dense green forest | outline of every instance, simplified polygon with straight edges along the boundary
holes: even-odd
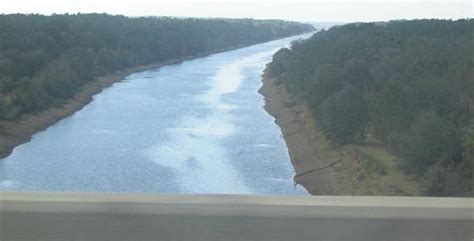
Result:
[[[425,186],[428,195],[473,195],[474,141],[474,40],[474,20],[415,20],[413,21],[393,21],[385,23],[357,23],[334,27],[328,30],[317,33],[306,41],[293,43],[291,49],[282,49],[274,55],[273,60],[268,66],[268,75],[277,78],[277,84],[283,83],[290,94],[295,100],[305,103],[311,110],[315,120],[329,141],[337,145],[356,143],[363,143],[368,138],[374,138],[399,157],[400,165],[406,173],[416,176]]]
[[[74,94],[78,87],[98,76],[105,75],[117,70],[140,65],[163,62],[168,60],[197,55],[239,46],[247,45],[306,32],[313,30],[312,26],[298,23],[273,20],[262,20],[240,19],[235,20],[217,19],[184,19],[148,17],[132,18],[102,14],[53,15],[51,16],[14,14],[16,15],[0,15],[0,119],[15,119],[24,113],[30,113],[60,104],[66,99]]]

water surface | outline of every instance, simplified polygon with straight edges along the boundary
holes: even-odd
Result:
[[[10,156],[0,161],[0,190],[33,191],[79,191],[124,192],[190,193],[284,194],[291,195],[306,194],[305,190],[299,187],[295,188],[292,181],[293,171],[280,129],[263,109],[263,98],[257,91],[261,85],[260,75],[274,52],[296,39],[310,35],[302,35],[217,54],[155,69],[132,74],[94,97],[92,102],[79,111],[45,130],[34,135],[31,141],[15,148]]]

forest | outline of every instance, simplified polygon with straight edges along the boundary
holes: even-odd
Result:
[[[25,113],[33,113],[54,106],[60,105],[74,94],[81,85],[96,78],[125,68],[199,55],[235,47],[244,46],[314,30],[311,25],[275,20],[229,19],[204,19],[157,17],[143,17],[133,18],[103,14],[37,15],[11,14],[13,15],[0,15],[0,120],[15,120]]]
[[[474,20],[423,20],[395,21],[375,23],[356,23],[333,27],[328,30],[316,33],[310,39],[293,43],[290,49],[282,49],[275,54],[267,69],[269,76],[276,79],[276,84],[283,84],[294,100],[305,104],[310,109],[314,119],[328,140],[335,146],[365,142],[370,138],[374,138],[388,150],[399,157],[398,162],[405,173],[413,176],[424,185],[427,195],[440,196],[473,196],[474,140],[474,40]]]

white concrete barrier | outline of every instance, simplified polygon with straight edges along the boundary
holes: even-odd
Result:
[[[417,240],[470,241],[474,240],[474,198],[381,197],[313,196],[260,196],[238,195],[167,195],[145,194],[91,193],[15,193],[5,192],[0,194],[0,240],[182,240],[256,240],[260,241],[271,240],[372,241],[397,240],[404,241]]]

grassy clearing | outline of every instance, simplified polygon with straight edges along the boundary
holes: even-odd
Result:
[[[422,191],[420,186],[418,182],[412,177],[406,175],[401,171],[397,157],[389,153],[384,149],[380,146],[362,145],[355,145],[354,147],[362,153],[362,160],[367,164],[368,170],[373,172],[373,175],[377,175],[380,180],[393,189],[398,190],[403,194],[408,195],[421,195]]]
[[[418,180],[403,173],[399,165],[398,157],[389,153],[381,143],[369,136],[364,144],[355,144],[340,146],[331,144],[324,135],[309,115],[303,119],[307,120],[305,129],[309,130],[311,138],[310,142],[314,149],[318,160],[330,160],[335,161],[340,159],[343,161],[334,168],[333,175],[337,176],[337,182],[341,187],[340,194],[349,195],[384,195],[407,196],[417,196],[424,195]]]

